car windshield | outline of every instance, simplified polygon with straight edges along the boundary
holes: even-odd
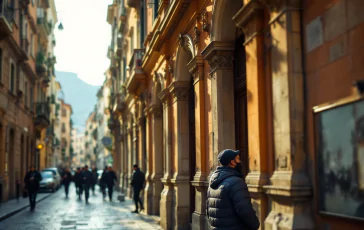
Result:
[[[52,175],[56,175],[56,172],[52,170],[48,169],[44,169],[43,172],[50,172],[54,174]]]
[[[41,175],[43,179],[48,178],[53,178],[53,174],[50,172],[41,172]]]

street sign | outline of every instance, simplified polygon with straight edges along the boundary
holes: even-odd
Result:
[[[111,137],[103,137],[101,141],[102,141],[102,144],[106,147],[110,147],[112,145],[112,141]]]

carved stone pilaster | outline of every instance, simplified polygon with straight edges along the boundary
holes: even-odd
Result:
[[[175,81],[173,82],[172,82],[168,88],[169,88],[171,94],[172,94],[174,103],[175,102],[178,101],[186,101],[188,100],[189,90],[189,82],[185,81]]]
[[[233,58],[234,44],[230,42],[212,41],[201,53],[203,56],[208,62],[210,66],[211,73],[217,70],[225,70],[227,69],[232,70],[233,66]]]
[[[188,64],[187,66],[189,70],[189,71],[193,76],[194,80],[194,84],[196,84],[198,81],[203,80],[204,74],[204,60],[202,56],[195,56]]]
[[[245,43],[247,43],[253,38],[257,35],[263,30],[263,26],[264,6],[259,0],[251,0],[238,11],[233,18],[237,26],[243,29],[245,37]]]
[[[162,90],[159,94],[160,95],[158,95],[163,104],[163,108],[164,108],[169,106],[169,97],[170,93],[168,88],[166,88]]]

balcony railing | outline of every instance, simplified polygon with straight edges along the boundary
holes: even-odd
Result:
[[[50,122],[50,108],[47,102],[38,102],[40,103],[36,103],[36,113],[35,126],[42,129],[48,127]]]
[[[39,51],[37,54],[36,61],[36,67],[37,73],[43,75],[42,77],[46,75],[47,73],[47,66],[45,54],[44,55],[43,51]]]
[[[11,34],[12,32],[12,28],[11,24],[13,21],[14,15],[14,11],[12,6],[11,8],[8,4],[8,0],[0,0],[0,37],[6,36]]]
[[[47,15],[44,9],[42,8],[38,8],[37,11],[37,23],[41,28],[42,31],[47,35],[49,35],[51,33],[52,27],[52,25],[49,21],[48,23]]]
[[[135,69],[137,68],[141,68],[142,66],[142,60],[144,56],[145,52],[145,49],[134,49],[134,52],[132,57],[129,63],[129,69],[131,72]]]

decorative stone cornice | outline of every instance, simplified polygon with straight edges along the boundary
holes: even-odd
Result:
[[[232,70],[233,66],[233,58],[234,44],[231,42],[212,41],[201,53],[203,57],[207,60],[210,66],[211,73],[219,69],[225,70],[227,69]]]
[[[172,101],[184,101],[188,100],[189,90],[189,82],[185,81],[175,81],[171,83],[168,88],[169,88],[170,92],[173,96],[174,100]]]
[[[249,41],[263,30],[263,23],[264,5],[258,0],[251,0],[234,15],[233,19],[238,27],[242,28],[246,37],[245,42],[249,42]]]
[[[199,55],[200,56],[196,56],[188,63],[187,68],[188,66],[189,71],[193,76],[194,80],[194,84],[201,80],[203,80],[204,74],[204,61],[203,57]]]

